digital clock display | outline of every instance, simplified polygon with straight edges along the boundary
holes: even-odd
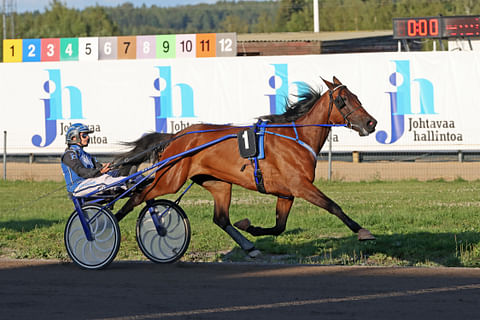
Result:
[[[394,39],[407,39],[430,38],[441,38],[464,37],[480,37],[480,16],[453,16],[449,17],[443,16],[437,17],[427,17],[405,18],[393,18],[393,27]]]
[[[439,17],[424,17],[420,18],[410,18],[406,19],[402,18],[394,18],[393,20],[394,38],[397,39],[422,38],[439,38],[441,34],[440,31],[440,21]]]

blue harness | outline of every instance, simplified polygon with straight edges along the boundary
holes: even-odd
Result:
[[[293,121],[292,124],[268,124],[268,122],[260,119],[253,127],[242,131],[238,134],[238,138],[240,153],[244,158],[250,159],[254,167],[254,176],[257,190],[262,193],[267,193],[264,185],[264,181],[261,169],[260,169],[258,160],[264,159],[265,157],[264,142],[265,134],[269,134],[295,141],[310,152],[316,160],[317,155],[311,146],[299,139],[297,127]],[[293,127],[295,137],[292,137],[266,130],[269,127]],[[247,134],[253,135],[253,139],[247,145],[251,148],[246,149],[241,147],[245,144],[244,135]]]

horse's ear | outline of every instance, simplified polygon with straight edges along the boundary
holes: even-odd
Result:
[[[337,79],[334,75],[333,78],[333,83],[338,86],[339,85],[343,84],[338,79],[338,77]]]
[[[334,88],[334,84],[333,84],[330,82],[322,78],[321,78],[325,84],[326,84],[330,91],[331,90]]]

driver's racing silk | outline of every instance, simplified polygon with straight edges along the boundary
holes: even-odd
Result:
[[[95,168],[94,162],[91,156],[86,152],[80,146],[76,145],[71,145],[66,151],[62,157],[61,165],[66,184],[67,190],[68,192],[72,193],[81,182],[86,179],[80,176],[62,161],[64,157],[71,157],[70,161],[71,160],[75,160],[76,157],[82,163],[85,168],[89,168],[91,169]]]

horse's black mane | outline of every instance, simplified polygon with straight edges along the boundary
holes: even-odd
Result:
[[[321,90],[317,90],[312,88],[313,87],[308,86],[308,91],[298,96],[298,101],[294,103],[287,99],[285,107],[286,111],[282,114],[277,114],[267,115],[259,117],[258,119],[267,120],[273,123],[286,123],[290,122],[295,121],[301,117],[308,113],[315,103],[321,96]]]

